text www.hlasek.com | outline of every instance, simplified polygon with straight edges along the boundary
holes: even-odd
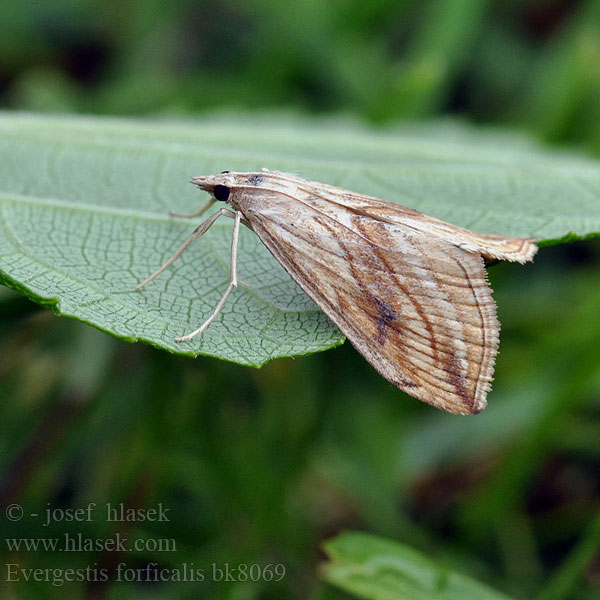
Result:
[[[171,538],[139,538],[129,542],[128,536],[117,532],[114,536],[107,538],[88,538],[79,533],[75,534],[65,533],[62,537],[48,538],[5,538],[7,549],[11,552],[27,551],[62,552],[90,552],[94,551],[101,552],[140,552],[144,551],[159,552],[176,552],[176,540]]]

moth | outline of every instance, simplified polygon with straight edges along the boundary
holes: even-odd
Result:
[[[205,207],[193,215],[172,214],[185,217],[198,217],[217,201],[228,204],[208,217],[165,264],[136,287],[142,288],[171,265],[192,242],[204,234],[220,216],[233,218],[229,285],[211,315],[198,329],[176,340],[187,341],[202,333],[217,316],[238,282],[236,263],[240,224],[251,229],[304,292],[308,294],[374,368],[391,383],[415,398],[452,413],[477,413],[486,406],[486,395],[490,389],[499,340],[499,323],[485,268],[485,260],[531,261],[537,250],[533,240],[475,233],[399,205],[277,171],[263,169],[258,172],[228,172],[191,178],[192,183],[212,195]]]

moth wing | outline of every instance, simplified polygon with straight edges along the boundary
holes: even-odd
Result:
[[[289,178],[295,186],[298,197],[325,212],[336,211],[338,207],[346,208],[350,212],[393,225],[410,228],[425,233],[429,236],[436,235],[457,246],[471,252],[476,252],[490,260],[505,260],[522,263],[531,261],[538,249],[533,240],[529,239],[477,233],[448,223],[436,218],[398,204],[359,194],[340,188],[294,177],[281,173],[280,176]]]
[[[267,201],[262,200],[260,208],[244,211],[246,217],[261,240],[303,290],[309,295],[374,367],[388,380],[412,396],[447,411],[462,414],[478,412],[485,407],[497,351],[499,327],[482,257],[445,240],[406,226],[394,226],[338,206],[333,217],[303,202],[297,202],[271,192]]]
[[[488,260],[505,260],[515,262],[524,263],[532,260],[538,249],[532,239],[518,238],[492,234],[482,234],[450,224],[436,218],[399,205],[374,199],[376,203],[372,202],[362,203],[357,198],[353,198],[349,204],[355,205],[353,210],[358,211],[367,216],[375,217],[390,224],[406,227],[410,227],[427,235],[435,235],[454,245],[470,252],[478,253]]]

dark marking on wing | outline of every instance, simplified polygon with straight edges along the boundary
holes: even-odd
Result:
[[[411,302],[426,328],[428,333],[430,345],[433,353],[434,361],[439,364],[440,360],[439,355],[439,350],[433,326],[427,314],[422,305],[414,295],[410,294],[408,289],[403,286],[396,280],[395,282],[398,288],[403,292],[406,299]],[[394,268],[386,258],[384,251],[376,245],[371,245],[372,250],[380,262],[389,273],[395,273]],[[358,230],[368,234],[361,225],[360,220],[355,224]]]
[[[419,385],[407,379],[400,379],[402,380],[392,381],[393,384],[402,389],[402,388],[413,389],[420,387]]]
[[[474,398],[472,398],[465,386],[465,382],[460,370],[456,357],[452,354],[448,355],[444,365],[444,370],[448,375],[449,381],[453,386],[458,394],[463,400],[466,407],[472,407]]]
[[[254,186],[259,186],[263,183],[263,179],[264,179],[262,175],[253,175],[248,178],[248,184]]]
[[[385,343],[387,336],[387,330],[388,326],[399,318],[399,317],[395,310],[385,301],[371,294],[368,294],[376,306],[378,314],[376,318],[378,330],[378,341],[381,346]]]
[[[394,319],[384,324],[378,320],[378,340],[382,346],[388,341],[386,328],[390,327],[396,334],[392,344],[400,351],[396,357],[398,362],[402,362],[400,369],[417,379],[417,373],[408,362],[401,360],[402,349],[407,346],[401,328],[392,326]],[[345,256],[351,272],[358,287],[365,296],[374,302],[375,298],[368,288],[368,281],[363,281],[361,274],[351,259],[351,254],[346,246],[339,237],[336,231],[325,218],[320,224],[325,228],[330,231],[337,240],[339,246]],[[407,289],[396,280],[395,283],[403,294],[406,300],[412,304],[424,323],[429,335],[429,341],[433,354],[434,363],[440,363],[439,352],[435,338],[433,327],[419,302],[409,294]],[[369,242],[369,247],[388,273],[394,273],[393,268],[386,259],[382,250]],[[388,303],[385,304],[397,315]],[[383,329],[384,336],[380,335]],[[373,315],[367,310],[367,314]]]

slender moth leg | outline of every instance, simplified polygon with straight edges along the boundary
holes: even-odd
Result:
[[[205,206],[198,211],[191,213],[181,213],[173,211],[169,211],[170,216],[185,218],[195,218],[200,216],[206,212],[217,200],[212,196]]]
[[[225,208],[224,207],[209,217],[196,228],[192,234],[179,248],[172,257],[150,276],[135,287],[136,291],[139,290],[168,268],[183,252],[190,244],[205,233],[214,223],[220,216],[227,216],[236,220],[239,229],[239,221],[241,218],[241,213],[231,211]]]
[[[238,286],[237,271],[237,254],[240,224],[242,220],[242,213],[236,210],[234,218],[234,223],[231,248],[230,277],[229,285],[226,290],[211,316],[196,330],[184,336],[175,339],[176,342],[180,342],[189,341],[197,335],[203,332],[218,315],[232,291]]]

